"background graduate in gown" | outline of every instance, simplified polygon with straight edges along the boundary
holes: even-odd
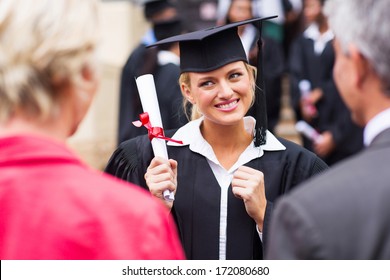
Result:
[[[363,147],[363,132],[362,128],[353,123],[348,110],[341,98],[333,78],[333,71],[335,56],[333,45],[333,40],[334,36],[329,27],[327,18],[323,13],[323,6],[326,0],[304,0],[304,16],[308,24],[308,26],[304,32],[293,41],[290,51],[288,65],[290,84],[290,89],[292,105],[295,111],[297,120],[303,120],[310,124],[321,136],[321,141],[314,141],[303,136],[303,143],[306,148],[313,151],[323,159],[328,165],[332,165],[360,151]],[[308,81],[310,86],[306,95],[301,92],[300,85],[302,81]]]
[[[124,65],[121,73],[120,88],[120,93],[118,121],[118,137],[117,142],[118,144],[133,137],[144,134],[143,130],[137,129],[130,123],[137,119],[142,112],[142,108],[139,97],[135,79],[142,75],[146,60],[150,63],[152,59],[147,51],[146,46],[164,38],[180,34],[181,30],[181,25],[165,24],[174,21],[178,20],[178,11],[176,6],[171,0],[143,0],[143,5],[145,19],[151,23],[151,27],[143,37],[138,45],[133,49]],[[164,115],[163,122],[167,128],[178,128],[177,123],[182,124],[177,114],[174,116],[170,107],[166,109],[169,120]],[[169,73],[165,74],[169,79],[179,74],[177,67],[171,63],[164,62],[170,69]],[[169,96],[175,95],[180,92],[177,86],[171,84],[170,89]],[[167,89],[166,83],[156,82],[157,92],[162,87],[161,91]],[[161,70],[158,75],[157,72],[149,73],[162,78]],[[158,64],[157,58],[153,61]]]

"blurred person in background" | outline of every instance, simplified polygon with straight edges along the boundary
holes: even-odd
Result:
[[[284,26],[287,22],[291,22],[296,20],[302,8],[302,0],[252,0],[253,6],[253,13],[254,17],[263,17],[271,15],[277,15],[278,17],[269,21],[264,23],[264,34],[272,38],[278,42],[278,43],[283,44],[284,38]],[[218,21],[223,21],[231,3],[231,0],[218,0],[218,8],[217,15]]]
[[[138,77],[147,74],[152,74],[154,79],[157,97],[161,115],[162,125],[164,129],[172,129],[180,127],[188,122],[186,115],[182,107],[182,97],[178,81],[180,74],[179,44],[177,42],[153,48],[143,50],[142,62],[138,67]],[[132,122],[139,119],[143,110],[138,90],[135,84],[135,76],[133,78],[131,91],[126,89],[131,95],[130,103],[125,109],[122,103],[121,106],[126,112],[127,122],[123,121],[125,127],[121,131],[128,131],[128,137],[147,134],[147,130],[142,128],[135,127]],[[176,35],[182,34],[184,27],[184,22],[178,17],[172,19],[154,23],[153,30],[155,35],[159,40]],[[130,76],[125,79],[129,80]]]
[[[326,0],[325,12],[329,19],[330,26],[335,35],[334,45],[336,56],[334,75],[337,86],[354,122],[364,127],[364,142],[366,147],[359,153],[341,162],[315,178],[306,182],[282,198],[277,202],[271,224],[267,259],[342,259],[346,260],[357,259],[390,259],[390,175],[388,166],[390,157],[390,42],[388,38],[390,31],[390,6],[387,0],[339,0]]]
[[[138,187],[123,182],[94,170],[84,164],[65,144],[68,137],[74,134],[89,108],[98,87],[99,75],[96,54],[99,37],[98,10],[98,1],[90,0],[1,0],[0,5],[0,259],[182,259],[184,254],[167,210]]]
[[[302,0],[252,0],[253,12],[253,17],[263,17],[271,15],[277,15],[278,17],[264,23],[263,30],[263,35],[273,39],[280,45],[279,47],[283,49],[284,57],[288,58],[288,50],[292,40],[299,34],[302,29],[302,7],[303,5]],[[232,0],[218,0],[218,5],[217,14],[218,22],[223,22]]]
[[[145,133],[145,131],[137,128],[132,125],[132,121],[138,119],[140,113],[142,113],[142,108],[137,88],[135,79],[141,75],[145,74],[142,70],[144,66],[146,51],[146,46],[156,42],[155,24],[167,22],[178,19],[178,11],[174,3],[168,0],[148,0],[143,2],[144,15],[146,20],[151,23],[152,26],[144,36],[139,44],[131,53],[122,70],[120,85],[119,110],[118,131],[117,144],[123,141]],[[164,39],[162,37],[167,35],[166,31],[163,33],[160,32],[157,36],[161,35],[158,40]],[[178,27],[172,27],[171,34],[176,31]],[[172,128],[167,120],[166,122],[167,127]],[[162,28],[156,27],[160,30]],[[171,124],[175,126],[177,124]]]
[[[335,56],[332,44],[334,36],[328,25],[328,21],[323,12],[323,6],[326,0],[304,0],[304,14],[308,27],[292,44],[289,56],[288,70],[290,81],[290,90],[292,106],[295,111],[297,120],[303,120],[311,126],[321,135],[317,138],[311,139],[303,136],[303,143],[306,148],[313,151],[330,165],[358,152],[363,148],[363,133],[362,128],[353,123],[348,110],[342,100],[334,82],[333,71]]]

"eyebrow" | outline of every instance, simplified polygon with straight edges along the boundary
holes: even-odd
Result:
[[[239,66],[235,67],[226,72],[228,74],[234,73],[240,71],[245,71],[245,67],[244,67]],[[203,73],[196,73],[199,75],[205,75],[207,76],[203,76],[198,79],[200,80],[206,80],[214,78],[214,75],[210,75]],[[212,72],[214,72],[213,70]]]

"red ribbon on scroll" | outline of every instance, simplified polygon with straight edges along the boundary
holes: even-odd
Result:
[[[140,114],[140,120],[135,121],[131,122],[137,127],[139,127],[144,126],[148,131],[148,136],[150,140],[150,142],[153,138],[157,138],[181,144],[183,144],[183,142],[179,140],[175,140],[167,137],[165,137],[163,128],[159,127],[152,127],[149,119],[149,115],[147,112],[143,112],[145,113]]]

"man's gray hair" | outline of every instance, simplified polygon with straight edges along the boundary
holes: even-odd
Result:
[[[340,44],[343,51],[348,52],[348,46],[352,44],[356,46],[364,57],[369,61],[372,67],[381,79],[384,86],[384,90],[390,95],[390,4],[389,0],[329,0],[325,2],[324,14],[328,17],[330,26]]]

